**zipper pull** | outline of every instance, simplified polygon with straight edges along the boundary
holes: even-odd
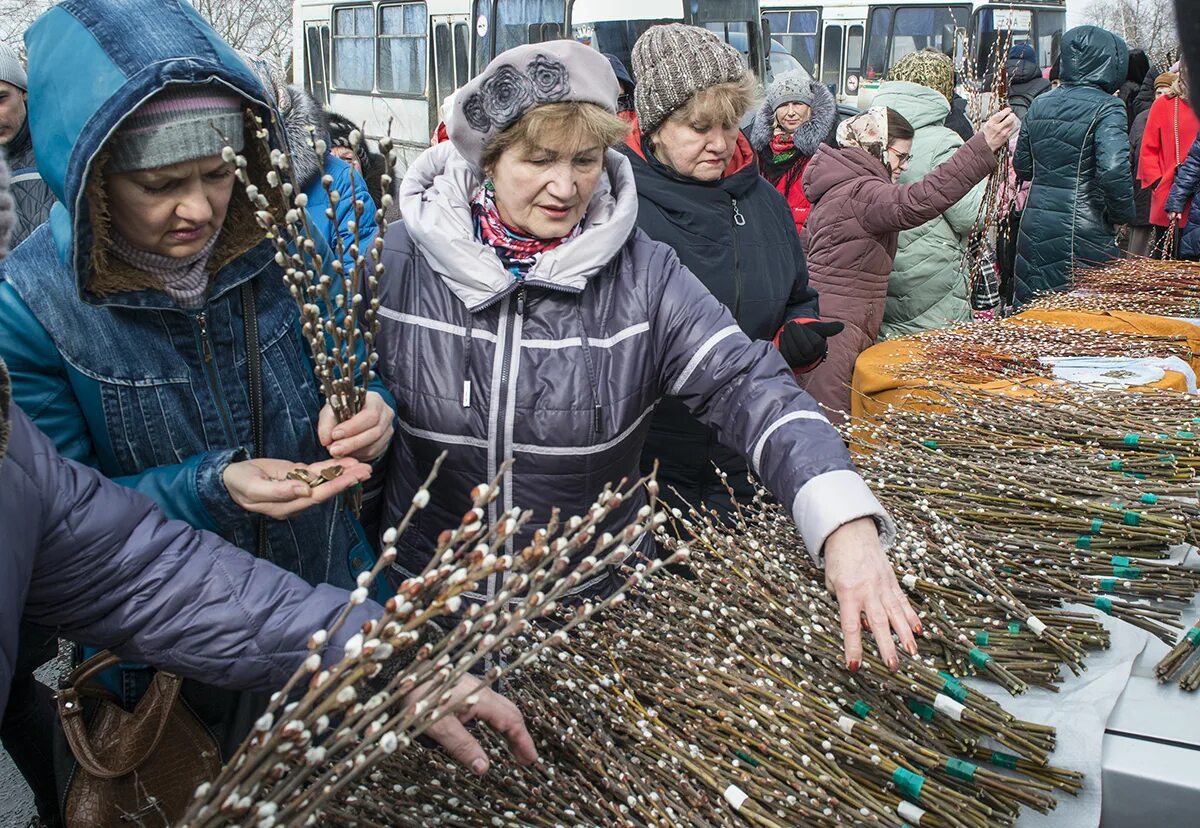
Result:
[[[462,407],[465,409],[471,407],[472,385],[470,380],[464,380],[462,391]]]
[[[207,321],[205,313],[200,313],[197,317],[197,322],[201,340],[203,356],[205,362],[210,363],[214,360],[207,331]]]
[[[746,220],[739,210],[737,200],[734,198],[731,199],[733,214],[733,220],[735,225],[740,227],[746,225]]]
[[[523,318],[525,313],[525,288],[523,285],[518,288],[516,295],[516,309],[517,315]]]
[[[597,434],[602,433],[602,407],[598,402],[594,406],[594,427]]]

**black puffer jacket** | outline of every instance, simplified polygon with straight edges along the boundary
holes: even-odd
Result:
[[[1135,217],[1130,225],[1137,226],[1150,226],[1151,190],[1142,188],[1138,182],[1137,175],[1138,160],[1150,109],[1155,98],[1155,88],[1154,83],[1159,73],[1155,67],[1151,67],[1143,81],[1138,92],[1131,102],[1133,115],[1129,135],[1131,151],[1130,157],[1135,199]]]
[[[746,165],[721,180],[708,184],[678,175],[644,151],[622,148],[632,163],[638,196],[638,227],[655,240],[671,245],[684,265],[730,310],[741,329],[753,340],[772,340],[787,319],[818,316],[816,293],[809,287],[807,270],[788,202],[760,175],[753,149],[740,137],[738,153]],[[674,486],[690,503],[724,507],[725,491],[714,471],[714,464],[727,474],[740,496],[752,496],[745,459],[721,444],[715,431],[696,420],[678,399],[666,397],[654,414],[642,459],[647,469],[656,457],[660,461],[659,480],[666,486]],[[640,145],[635,134],[630,143]]]
[[[1062,87],[1037,98],[1030,108],[1018,140],[1014,163],[1018,176],[1033,183],[1018,235],[1015,301],[1025,303],[1036,293],[1064,289],[1075,264],[1102,263],[1119,256],[1113,225],[1129,223],[1135,216],[1124,105],[1111,94],[1126,77],[1128,50],[1122,38],[1093,26],[1081,26],[1064,33],[1061,47]]]
[[[1009,83],[1008,92],[1008,103],[1014,112],[1023,122],[1034,99],[1051,89],[1050,82],[1042,77],[1041,69],[1035,61],[1022,58],[1011,58],[1006,63],[1006,71]]]
[[[1148,57],[1143,49],[1131,49],[1129,55],[1129,63],[1126,80],[1120,86],[1117,95],[1125,104],[1128,124],[1132,127],[1133,121],[1139,111],[1138,100],[1143,86],[1149,74],[1151,85],[1157,73],[1151,73],[1151,65]]]
[[[945,126],[960,136],[964,142],[969,140],[974,135],[974,131],[966,114],[967,100],[955,92],[951,101],[951,111],[945,121]]]

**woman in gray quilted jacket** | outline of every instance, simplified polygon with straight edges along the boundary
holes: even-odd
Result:
[[[402,219],[387,235],[381,284],[380,375],[397,397],[399,425],[387,481],[386,523],[403,512],[437,456],[448,451],[431,504],[399,541],[398,576],[423,570],[440,530],[471,508],[465,494],[508,461],[516,461],[486,519],[493,523],[517,504],[535,510],[531,526],[545,523],[556,506],[566,516],[585,513],[605,483],[635,478],[651,414],[662,395],[674,395],[748,459],[754,472],[791,512],[813,560],[822,565],[841,606],[848,667],[856,670],[861,659],[860,622],[865,616],[884,660],[895,669],[899,662],[890,630],[911,654],[919,626],[880,543],[894,535],[894,524],[854,469],[844,444],[769,342],[752,342],[671,250],[636,229],[637,201],[629,160],[611,148],[623,139],[627,125],[615,117],[618,83],[604,56],[573,41],[518,46],[498,57],[458,94],[448,125],[450,140],[428,150],[411,166],[398,191]],[[646,500],[640,491],[607,516],[609,528],[624,526]],[[631,554],[655,554],[651,537],[631,542]],[[601,592],[608,585],[596,580],[580,585],[580,591]],[[506,550],[518,552],[531,536],[530,529]],[[480,594],[495,593],[495,581],[478,585]]]

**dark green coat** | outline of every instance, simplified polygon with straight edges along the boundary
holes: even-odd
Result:
[[[1121,37],[1093,26],[1079,26],[1064,34],[1061,44],[1061,87],[1036,98],[1030,107],[1019,137],[1014,162],[1018,176],[1033,183],[1019,231],[1015,272],[1017,302],[1024,304],[1037,292],[1064,290],[1075,265],[1104,263],[1118,256],[1114,225],[1129,223],[1134,217],[1133,185],[1130,169],[1126,110],[1121,100],[1111,95],[1127,77],[1128,49]]]

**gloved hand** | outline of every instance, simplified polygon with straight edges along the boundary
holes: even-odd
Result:
[[[827,339],[844,331],[844,323],[837,321],[824,322],[816,320],[807,321],[793,320],[783,325],[773,342],[794,372],[804,372],[814,369],[827,355]]]

